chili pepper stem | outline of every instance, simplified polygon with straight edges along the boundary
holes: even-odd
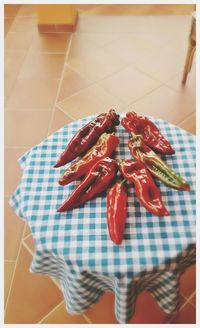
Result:
[[[142,138],[142,135],[140,134],[136,134],[132,132],[131,133],[132,138],[134,138],[134,139],[138,137]]]

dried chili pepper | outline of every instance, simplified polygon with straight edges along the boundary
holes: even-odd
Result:
[[[65,185],[85,175],[91,168],[95,163],[101,159],[111,155],[116,148],[119,142],[119,141],[118,137],[112,134],[103,133],[94,146],[80,159],[74,162],[70,167],[65,170],[60,179],[59,182],[60,185]]]
[[[188,183],[179,175],[168,165],[164,162],[162,160],[156,153],[145,144],[140,135],[136,135],[132,134],[132,138],[129,140],[128,145],[130,151],[133,157],[140,160],[145,164],[147,168],[151,173],[152,175],[160,180],[165,184],[170,187],[180,190],[190,191],[190,187]]]
[[[56,168],[64,165],[71,161],[77,157],[85,153],[90,148],[94,145],[102,133],[106,132],[111,133],[116,131],[116,126],[120,123],[119,119],[119,115],[117,115],[114,109],[110,109],[109,113],[104,113],[99,115],[92,121],[87,124],[78,131],[71,140],[64,151],[59,157],[57,161],[54,166]]]
[[[128,112],[124,118],[122,119],[121,123],[126,130],[130,133],[139,134],[141,134],[146,144],[155,151],[163,154],[170,155],[175,153],[174,149],[172,147],[169,142],[161,133],[157,126],[151,121],[146,117],[139,115],[134,112]]]
[[[85,178],[65,201],[57,211],[62,212],[68,211],[81,205],[94,198],[105,190],[106,190],[115,178],[117,174],[118,167],[116,161],[107,157],[102,159],[95,164],[91,169],[88,174]]]
[[[165,216],[170,215],[168,211],[165,207],[162,200],[160,192],[158,188],[155,184],[153,179],[151,175],[148,171],[143,163],[139,160],[135,161],[127,160],[118,160],[120,170],[125,179],[133,183],[135,187],[136,195],[140,202],[147,210],[153,214],[160,216]]]
[[[116,244],[121,244],[124,234],[124,228],[126,220],[127,212],[127,206],[126,208],[127,200],[127,193],[126,189],[124,185],[125,180],[121,181],[122,180],[117,180],[115,184],[111,187],[107,194],[107,224],[110,237],[112,241]]]

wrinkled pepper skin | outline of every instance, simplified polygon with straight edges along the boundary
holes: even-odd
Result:
[[[64,151],[59,157],[57,161],[54,166],[56,168],[64,165],[68,163],[77,157],[86,153],[96,142],[102,133],[106,132],[111,133],[116,131],[116,126],[120,123],[119,119],[119,115],[117,115],[114,109],[110,109],[109,113],[104,113],[99,115],[92,121],[87,124],[78,131],[71,140]]]
[[[168,210],[165,207],[162,200],[160,192],[158,188],[155,184],[153,179],[151,175],[148,171],[145,166],[141,161],[122,160],[118,161],[120,170],[124,178],[133,183],[135,187],[136,195],[142,205],[150,212],[155,215],[160,216],[168,216],[169,214]]]
[[[63,212],[71,210],[81,205],[94,198],[108,188],[115,179],[118,171],[118,166],[115,160],[105,157],[107,158],[102,159],[95,164],[90,170],[88,174],[85,178],[65,201],[57,210],[57,212]]]
[[[78,160],[71,164],[71,166],[66,169],[62,175],[59,181],[60,186],[61,185],[66,185],[73,181],[74,181],[83,176],[90,170],[93,165],[101,159],[111,155],[116,148],[119,142],[119,141],[118,137],[112,134],[103,133],[95,145],[79,160]]]
[[[147,118],[143,116],[139,115],[134,112],[128,112],[124,118],[122,119],[121,123],[126,130],[130,133],[138,134],[142,135],[144,141],[150,148],[159,153],[167,155],[171,155],[175,153],[175,151],[172,147],[169,142],[162,134],[155,124]]]
[[[123,181],[119,180],[108,190],[107,197],[107,224],[110,237],[110,238],[114,243],[119,245],[122,242],[124,234],[124,229],[126,221],[127,213],[127,192],[125,187]]]
[[[166,185],[175,189],[180,190],[189,191],[190,187],[186,180],[185,180],[179,175],[168,165],[152,150],[144,143],[141,136],[139,135],[133,135],[132,133],[132,137],[133,138],[129,139],[128,146],[131,154],[136,160],[138,159],[142,161],[153,176],[161,181]]]

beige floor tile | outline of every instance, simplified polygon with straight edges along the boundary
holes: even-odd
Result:
[[[150,40],[147,37],[142,35],[142,36],[138,35],[137,31],[131,33],[126,33],[120,35],[120,37],[115,40],[107,45],[104,46],[104,49],[108,52],[113,56],[117,56],[123,60],[128,64],[133,64],[141,61],[143,57],[145,58],[151,56],[149,55],[156,56],[157,56],[158,51],[161,52],[163,47],[162,47],[158,41]]]
[[[17,16],[14,21],[10,29],[10,32],[19,32],[23,33],[23,32],[28,30],[31,35],[31,33],[34,34],[38,29],[37,25],[37,21],[36,17],[25,17],[27,16],[19,17]]]
[[[6,18],[10,18],[10,17],[12,18],[16,16],[21,6],[22,5],[16,4],[4,4],[4,17]]]
[[[4,177],[5,181],[4,188],[4,192],[7,196],[8,195],[14,192],[16,188],[20,181],[20,179],[22,175],[22,171],[17,161],[28,149],[28,147],[24,148],[17,149],[13,148],[8,148],[6,147],[4,151]]]
[[[135,29],[139,29],[138,24],[142,25],[141,18],[140,20],[136,17],[126,17],[120,16],[122,17],[106,16],[81,16],[77,27],[77,32],[79,32],[90,33],[92,30],[92,33],[132,33]],[[146,16],[144,20],[143,18],[143,22],[146,21]]]
[[[69,61],[75,57],[80,56],[83,58],[87,57],[88,55],[92,55],[93,53],[97,48],[97,46],[87,38],[84,37],[85,33],[81,33],[74,33],[72,36],[69,55],[68,57],[68,61]],[[96,32],[95,35],[97,34]]]
[[[50,123],[49,134],[50,134],[63,127],[67,124],[73,121],[64,113],[58,108],[55,107],[51,124]]]
[[[33,35],[28,32],[30,31],[24,31],[23,33],[19,32],[11,32],[7,33],[4,44],[4,47],[5,51],[11,51],[11,49],[15,53],[18,51],[26,51],[28,50],[30,46],[32,41]]]
[[[5,323],[32,323],[32,324],[36,323],[40,320],[50,311],[57,305],[62,301],[63,297],[59,290],[52,281],[48,277],[37,274],[31,273],[30,274],[29,269],[32,259],[32,257],[22,245],[17,265],[13,284],[9,299],[7,308],[5,316]]]
[[[56,96],[59,79],[43,79],[39,78],[37,79],[18,79],[15,84],[9,97],[6,106],[11,110],[22,109],[29,110],[39,110],[37,109],[47,110],[51,109],[54,104]]]
[[[196,116],[195,112],[193,113],[187,117],[180,123],[179,124],[180,127],[185,130],[195,135],[196,135]]]
[[[90,82],[84,78],[79,74],[74,71],[67,66],[65,68],[63,79],[61,84],[60,93],[59,91],[58,101],[60,101],[70,96],[84,88],[88,87],[90,84]]]
[[[21,218],[17,217],[14,211],[10,206],[8,203],[8,199],[6,196],[4,204],[5,208],[5,218],[4,216],[5,224],[5,228],[4,249],[4,254],[5,260],[16,260],[24,228],[24,222]]]
[[[122,101],[127,105],[136,100],[144,96],[151,91],[161,85],[161,83],[154,80],[149,77],[145,74],[129,66],[124,69],[99,83],[106,91],[111,93],[114,96],[118,98]]]
[[[124,34],[120,33],[94,33],[91,31],[87,33],[79,33],[73,34],[80,37],[87,42],[89,41],[90,42],[94,45],[98,47],[101,47],[106,45],[117,39],[122,36],[124,36]]]
[[[94,82],[104,78],[109,75],[114,73],[121,69],[125,66],[125,63],[121,60],[113,56],[108,53],[103,49],[99,48],[95,48],[90,42],[90,47],[86,47],[85,43],[82,47],[83,40],[73,39],[72,47],[70,53],[68,61],[68,65],[73,69],[78,72],[84,77],[92,82]]]
[[[183,94],[175,91],[165,86],[162,86],[157,89],[131,105],[127,110],[133,110],[144,115],[149,115],[156,118],[160,118],[172,123],[177,124],[183,121],[184,118],[193,113],[195,106],[195,99],[189,98]]]
[[[48,128],[51,112],[49,111],[26,111],[28,112],[22,111],[14,111],[16,112],[7,111],[5,115],[5,145],[9,147],[10,146],[21,146],[19,147],[28,146],[33,146],[42,141],[47,135]]]
[[[189,26],[190,28],[191,16],[167,16],[163,15],[157,16],[151,15],[153,16],[137,16],[132,19],[137,20],[137,27],[132,32],[135,36],[143,38],[158,45],[163,46],[163,48],[167,50],[172,49],[178,45],[183,47],[183,40],[186,41],[188,36]]]
[[[5,38],[9,31],[13,22],[13,18],[4,18],[4,38]]]
[[[139,4],[124,5],[108,4],[104,5],[102,4],[100,5],[76,5],[76,7],[79,11],[81,15],[101,15],[105,16],[116,15],[118,16],[123,15],[127,16],[130,15],[185,15],[190,14],[194,11],[195,5],[179,5],[181,4],[176,5],[150,4],[143,4],[137,5]]]
[[[26,54],[26,52],[24,51],[17,52],[15,51],[5,51],[4,56],[4,95],[5,103],[6,103],[11,93],[13,87],[18,76],[20,70],[23,64]]]
[[[39,32],[34,35],[31,46],[29,50],[31,52],[40,52],[61,53],[65,53],[69,43],[70,37],[70,33],[39,33]]]
[[[116,97],[108,93],[102,88],[96,85],[92,86],[87,88],[71,97],[68,98],[58,103],[58,106],[61,107],[64,112],[72,118],[77,119],[85,117],[91,115],[96,115],[108,110],[113,107],[117,112],[123,111],[124,105],[121,101],[116,99]]]
[[[35,5],[33,4],[22,4],[17,14],[19,16],[17,17],[24,16],[35,16],[37,14]]]
[[[87,322],[82,315],[70,315],[67,311],[65,307],[65,303],[62,302],[58,307],[54,310],[46,317],[40,322],[43,324],[86,324]]]
[[[30,249],[31,253],[34,253],[35,246],[34,241],[32,235],[28,236],[27,238],[25,238],[23,242],[26,244],[29,249]]]
[[[132,65],[137,68],[144,72],[153,78],[157,79],[163,82],[165,82],[176,75],[177,74],[182,71],[184,64],[185,53],[182,52],[180,55],[176,57],[172,54],[163,51],[159,53],[155,56],[149,55],[150,56],[145,56],[133,64]]]
[[[63,54],[51,54],[33,53],[35,54],[29,53],[26,57],[19,74],[19,79],[27,79],[42,78],[53,79],[60,78],[60,77],[64,62],[64,58],[65,58]]]
[[[10,262],[4,261],[4,306],[5,306],[7,299],[10,288],[11,283],[14,271],[15,263],[16,262]]]
[[[111,324],[109,323],[115,324],[119,322],[115,319],[114,306],[115,298],[114,293],[108,292],[105,293],[100,297],[97,303],[92,305],[85,313],[92,323],[97,324],[101,323],[102,324]]]

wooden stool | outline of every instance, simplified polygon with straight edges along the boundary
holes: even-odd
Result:
[[[196,48],[196,14],[195,11],[192,15],[192,20],[191,29],[189,37],[189,44],[184,69],[182,81],[182,82],[184,85],[187,79],[187,76],[191,69],[193,58]]]

